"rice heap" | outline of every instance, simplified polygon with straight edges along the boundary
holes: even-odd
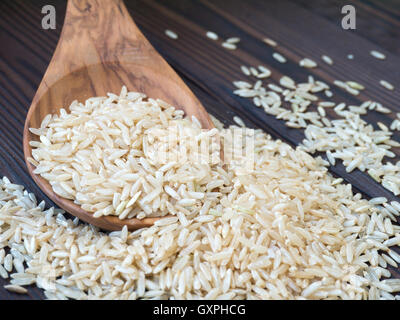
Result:
[[[146,154],[155,140],[146,147],[144,130],[156,127],[160,132],[174,121],[204,137],[195,121],[184,119],[182,113],[156,100],[144,100],[144,96],[123,90],[121,95],[89,99],[85,106],[74,103],[69,113],[62,111],[59,117],[48,118],[39,130],[41,142],[34,144],[33,160],[43,177],[48,178],[57,191],[74,197],[82,193],[78,201],[82,206],[95,206],[84,199],[87,182],[79,191],[75,187],[72,171],[72,160],[84,167],[77,154],[84,152],[97,138],[106,151],[108,137],[115,146],[123,147],[124,127],[106,138],[113,121],[104,120],[105,128],[98,128],[95,140],[72,141],[79,136],[81,123],[91,125],[93,117],[90,112],[98,114],[102,110],[89,107],[93,101],[107,101],[104,105],[118,110],[122,104],[141,105],[157,113],[158,117],[150,117],[157,123],[142,121],[140,134],[138,122],[128,128],[130,136],[142,134],[142,144],[132,144],[132,158],[117,151],[105,152],[105,159],[113,154],[118,156],[103,163],[105,170],[92,158],[87,164],[97,166],[98,171],[116,174],[115,180],[131,186],[137,183],[118,177],[118,170],[126,170],[129,164],[143,180],[135,192],[126,191],[127,197],[123,199],[124,186],[116,186],[121,194],[119,201],[128,202],[137,197],[127,216],[154,215],[157,210],[174,215],[160,220],[152,227],[131,232],[126,229],[106,234],[89,225],[65,218],[58,208],[45,209],[44,202],[37,204],[34,196],[5,178],[0,182],[0,269],[0,275],[7,278],[11,259],[15,268],[11,281],[14,285],[34,284],[43,289],[47,298],[56,299],[167,299],[396,299],[394,293],[400,291],[400,280],[390,279],[387,263],[397,267],[400,256],[390,248],[400,243],[400,227],[391,223],[399,213],[400,204],[392,203],[390,210],[354,194],[350,185],[332,177],[327,171],[327,162],[270,137],[260,130],[254,130],[254,169],[243,171],[243,162],[227,160],[225,167],[217,161],[195,166],[174,165],[164,170]],[[228,144],[236,127],[225,129],[219,126],[209,136],[219,135],[224,145]],[[74,117],[66,134],[56,127],[63,119],[67,122],[75,112],[84,112],[89,105],[86,118]],[[64,155],[75,142],[75,157],[64,157],[48,150],[61,150]],[[115,215],[114,196],[109,195],[104,202],[112,206]],[[153,199],[144,201],[156,188],[161,189]],[[246,145],[234,144],[235,148],[246,149]],[[112,118],[114,113],[106,112],[105,118]],[[69,143],[60,144],[64,136]],[[97,184],[102,186],[110,181],[101,181]],[[7,247],[11,248],[9,255],[4,254]],[[125,116],[120,122],[130,120]],[[210,146],[211,155],[216,151]]]
[[[328,99],[333,96],[330,85],[322,81],[316,80],[310,75],[306,82],[297,82],[286,75],[280,77],[278,85],[272,78],[272,72],[264,66],[253,67],[241,66],[241,70],[246,77],[246,81],[241,80],[232,82],[236,89],[233,93],[243,98],[252,99],[254,106],[261,108],[268,114],[284,122],[287,127],[299,129],[304,129],[305,138],[301,144],[307,153],[324,152],[332,166],[336,164],[336,159],[340,159],[348,172],[358,169],[369,175],[377,182],[396,195],[400,195],[400,167],[398,163],[391,160],[397,155],[391,149],[400,147],[400,143],[394,139],[393,132],[397,127],[399,121],[395,120],[388,126],[379,121],[376,128],[361,116],[374,112],[389,114],[393,111],[376,101],[367,100],[358,105],[348,105],[344,102],[336,102],[331,99],[326,100],[316,94],[323,93]],[[352,80],[348,81],[334,80],[333,84],[351,94],[357,96],[361,91],[366,89],[364,85]],[[267,78],[265,82],[261,80]]]
[[[40,129],[29,129],[35,134],[40,135],[40,141],[30,141],[33,148],[31,162],[37,166],[34,173],[39,174],[50,182],[55,193],[67,199],[72,199],[86,211],[93,212],[95,217],[107,215],[117,215],[121,219],[136,217],[161,216],[178,211],[198,214],[201,209],[201,200],[207,195],[203,212],[212,204],[216,204],[216,196],[211,192],[214,188],[229,184],[231,179],[224,170],[218,170],[215,166],[219,161],[219,144],[214,139],[219,130],[202,131],[200,125],[183,120],[183,111],[174,108],[161,100],[147,99],[144,94],[133,92],[127,93],[125,86],[120,96],[110,94],[108,98],[100,97],[88,99],[85,104],[74,101],[70,107],[71,114],[62,109],[60,115],[49,115],[43,121]]]

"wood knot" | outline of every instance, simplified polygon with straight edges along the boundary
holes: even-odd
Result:
[[[86,13],[90,14],[91,13],[92,5],[93,1],[83,0],[74,0],[74,5],[77,10],[82,13]]]

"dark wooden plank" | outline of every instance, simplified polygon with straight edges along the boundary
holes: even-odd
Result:
[[[400,2],[396,0],[356,0],[351,2],[343,0],[327,0],[315,1],[299,0],[295,2],[316,14],[334,23],[339,24],[343,16],[340,10],[344,5],[350,4],[355,7],[357,15],[357,29],[355,33],[359,36],[369,40],[370,41],[393,53],[400,54],[400,48],[396,39],[400,39]]]
[[[400,61],[398,57],[387,52],[388,60],[383,63],[375,60],[369,55],[369,51],[377,47],[372,43],[338,27],[339,23],[329,23],[324,19],[290,1],[269,2],[253,1],[230,1],[229,6],[224,6],[222,2],[203,1],[189,7],[185,1],[175,1],[167,5],[163,2],[136,1],[128,4],[135,19],[152,42],[174,67],[190,78],[216,99],[227,104],[250,125],[258,127],[294,145],[298,144],[303,138],[301,131],[286,128],[282,122],[267,115],[248,100],[238,98],[232,94],[232,80],[244,78],[239,68],[240,64],[255,65],[264,64],[273,70],[272,79],[276,82],[284,73],[299,81],[306,79],[306,74],[312,74],[318,79],[331,83],[335,79],[354,80],[367,85],[368,89],[357,98],[334,87],[335,100],[356,104],[368,99],[378,100],[387,106],[398,108],[399,91],[389,93],[379,86],[378,82],[382,77],[393,83],[400,83],[400,74],[393,72]],[[341,164],[331,169],[336,174],[344,177],[357,188],[369,196],[384,195],[392,199],[393,195],[367,176],[358,172],[347,174]],[[206,38],[203,33],[210,29],[225,37],[233,35],[243,38],[237,51],[228,51]],[[320,68],[310,71],[299,67],[297,63],[302,57],[310,57],[319,62],[321,54],[328,54],[336,61],[333,67],[321,64]],[[289,62],[283,65],[275,61],[271,56],[274,49],[266,46],[260,40],[264,35],[279,40],[280,45],[277,50],[289,58]],[[379,120],[389,125],[394,115],[383,115],[373,112],[363,117],[374,124]],[[181,35],[178,41],[167,41],[163,31],[167,28],[175,30]],[[346,60],[346,54],[352,52],[357,58],[353,60]],[[205,12],[210,19],[205,20],[197,12]],[[304,21],[313,21],[306,25]],[[394,137],[399,137],[397,132]]]
[[[366,85],[368,89],[357,98],[334,88],[334,101],[344,101],[355,104],[368,99],[377,100],[396,111],[400,112],[400,89],[390,93],[379,86],[378,81],[383,78],[398,86],[400,82],[400,27],[400,6],[398,1],[360,0],[353,1],[357,11],[357,31],[345,31],[340,28],[341,15],[340,10],[347,1],[335,0],[273,0],[223,1],[201,0],[197,1],[125,0],[127,6],[134,19],[155,47],[177,71],[210,112],[227,124],[231,124],[233,115],[239,115],[250,127],[261,128],[272,135],[295,146],[304,138],[301,130],[289,129],[280,121],[254,107],[250,101],[233,95],[232,80],[245,79],[239,68],[241,64],[252,65],[266,64],[273,72],[272,80],[277,82],[282,75],[286,74],[298,81],[305,81],[308,74],[329,83],[336,79],[357,81]],[[0,176],[5,175],[17,183],[24,185],[41,199],[51,203],[33,183],[26,171],[22,151],[22,130],[27,110],[56,45],[61,29],[66,4],[65,0],[2,0],[0,6],[0,117]],[[360,171],[346,174],[343,165],[339,164],[330,170],[335,175],[342,176],[366,196],[386,195],[390,200],[393,195]],[[204,36],[207,30],[216,31],[221,37],[239,36],[242,40],[236,51],[229,51]],[[47,4],[55,5],[57,14],[57,30],[41,30],[41,7]],[[319,69],[309,70],[298,67],[298,61],[304,57],[310,57],[319,62],[321,54],[327,54],[336,61],[333,67],[321,63]],[[280,42],[276,50],[286,55],[289,61],[282,66],[271,57],[273,50],[259,40],[266,35]],[[38,288],[29,288],[29,296],[21,296],[6,292],[2,286],[6,282],[0,279],[0,299],[39,299],[44,297]],[[372,113],[363,118],[376,125],[378,120],[388,125],[395,116]],[[373,48],[385,53],[389,59],[383,62],[371,58],[368,53]],[[175,41],[165,36],[164,31],[167,27],[179,33],[179,39]],[[345,58],[348,53],[353,53],[356,58],[351,61]],[[400,141],[400,136],[397,132],[394,137]],[[392,270],[399,277],[398,270]],[[400,149],[395,152],[400,156]]]

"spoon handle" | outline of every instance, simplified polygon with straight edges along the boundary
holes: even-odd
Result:
[[[117,53],[121,51],[120,46],[126,43],[133,44],[137,43],[148,42],[135,24],[122,0],[69,0],[68,2],[63,30],[61,37],[67,40],[71,39],[75,43],[78,41],[87,41],[91,44],[96,45],[99,52],[103,52],[116,51]],[[105,55],[103,59],[110,58]],[[84,48],[87,43],[82,43]]]
[[[47,86],[50,86],[63,77],[87,66],[99,64],[111,64],[121,62],[130,62],[141,65],[147,65],[149,60],[155,58],[160,61],[157,53],[143,35],[133,21],[122,0],[69,0],[68,3],[63,27],[58,44],[48,68],[52,72],[45,75]]]

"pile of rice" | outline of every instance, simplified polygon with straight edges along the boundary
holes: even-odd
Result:
[[[400,195],[400,163],[392,160],[396,155],[391,149],[400,147],[400,143],[393,138],[393,133],[399,123],[396,119],[388,126],[381,122],[376,123],[377,128],[361,116],[374,112],[389,114],[393,111],[376,101],[368,100],[358,105],[350,105],[330,99],[333,95],[329,84],[309,76],[307,82],[297,82],[286,75],[282,76],[277,84],[272,78],[272,72],[264,66],[253,67],[241,66],[241,70],[246,77],[246,81],[241,80],[232,82],[236,89],[233,93],[244,98],[251,99],[255,107],[262,108],[268,114],[285,122],[285,125],[293,129],[304,129],[305,138],[302,143],[302,148],[309,153],[324,152],[332,167],[336,164],[336,159],[341,160],[348,173],[356,169],[365,172],[384,187],[396,195]],[[333,84],[348,93],[357,95],[366,88],[361,84],[354,81],[346,81],[334,80]]]
[[[49,181],[55,193],[65,198],[72,199],[86,211],[93,212],[94,216],[116,215],[121,219],[137,217],[162,216],[179,211],[192,214],[204,213],[211,205],[215,205],[218,197],[212,190],[217,187],[222,187],[230,184],[231,177],[220,167],[215,167],[220,161],[218,129],[203,131],[199,123],[183,120],[183,112],[160,100],[148,99],[143,93],[127,92],[125,86],[119,96],[110,93],[108,97],[97,97],[89,99],[83,104],[75,101],[71,104],[69,113],[62,109],[59,115],[49,115],[45,117],[39,129],[31,128],[31,132],[40,136],[40,141],[30,141],[33,148],[31,161],[37,168],[33,171]]]
[[[123,125],[118,133],[113,126],[119,119],[113,119],[114,113],[103,114],[98,106],[89,107],[99,101],[111,108],[122,109],[124,104],[137,108],[143,103],[143,114],[148,115],[145,107],[156,110],[159,117],[146,125],[146,120],[134,119],[127,138],[143,134],[144,130],[159,126],[160,133],[168,122],[178,121],[191,130],[200,130],[196,123],[183,118],[181,113],[154,101],[123,90],[120,97],[89,99],[85,106],[73,103],[70,114],[62,111],[59,117],[49,118],[39,130],[41,142],[35,146],[34,160],[39,168],[48,167],[41,174],[62,192],[73,198],[82,193],[81,205],[94,205],[84,199],[84,194],[96,195],[95,190],[82,177],[78,168],[90,172],[85,163],[95,168],[96,160],[84,160],[88,146],[98,144],[104,152],[97,169],[105,175],[95,184],[107,188],[116,187],[122,195],[125,186],[110,186],[110,173],[127,185],[135,185],[135,181],[123,179],[117,172],[129,168],[143,178],[140,186],[142,193],[136,199],[134,212],[148,214],[144,208],[148,205],[154,214],[157,210],[175,215],[160,220],[152,227],[129,233],[125,226],[121,231],[106,234],[91,226],[68,219],[56,208],[45,209],[44,203],[37,204],[35,197],[5,178],[0,183],[0,275],[6,278],[14,265],[10,283],[17,286],[34,284],[43,289],[47,298],[56,299],[218,299],[397,299],[394,293],[400,291],[400,280],[389,278],[388,264],[397,267],[400,257],[391,247],[400,245],[400,227],[391,223],[399,214],[400,204],[396,202],[382,206],[384,199],[364,200],[340,179],[333,178],[327,171],[327,162],[271,138],[260,130],[253,131],[254,145],[254,169],[243,173],[243,162],[226,160],[226,166],[218,162],[196,167],[173,166],[163,171],[147,157],[142,144],[130,139],[138,153],[117,153],[124,145]],[[79,138],[84,123],[94,127],[96,114],[99,126],[93,134],[96,139]],[[237,128],[222,129],[219,124],[215,134],[221,136],[222,143],[228,142]],[[83,187],[78,190],[72,176],[73,167],[78,174]],[[143,200],[157,188],[161,190],[148,202]],[[137,196],[138,189],[122,201],[129,201]],[[114,201],[111,195],[104,198],[108,205]],[[69,129],[63,128],[62,123],[69,123]],[[126,103],[127,96],[135,100]],[[114,154],[120,156],[105,160]],[[146,182],[152,191],[145,189]],[[4,248],[11,248],[7,255]],[[118,121],[130,121],[125,117]],[[81,151],[82,159],[77,156]]]

